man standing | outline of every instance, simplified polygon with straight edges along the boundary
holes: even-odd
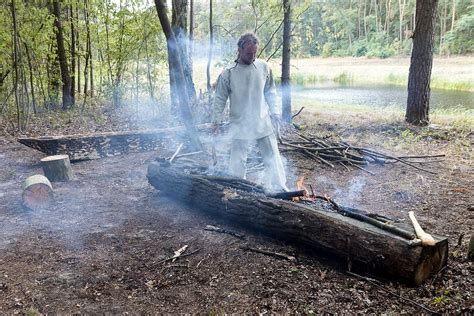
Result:
[[[287,191],[285,173],[272,125],[272,120],[277,120],[275,104],[276,97],[275,86],[271,69],[263,60],[255,60],[259,42],[255,34],[248,33],[241,36],[237,44],[238,48],[238,55],[235,63],[224,70],[218,78],[214,102],[214,123],[220,123],[223,119],[223,114],[227,99],[230,99],[230,135],[232,139],[229,166],[229,173],[235,177],[246,178],[246,164],[249,142],[256,141],[259,150],[262,157],[268,182],[266,186],[270,189],[279,191],[283,190]]]

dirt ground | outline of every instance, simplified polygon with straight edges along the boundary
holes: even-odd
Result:
[[[146,169],[149,162],[162,153],[147,152],[74,163],[75,180],[65,183],[53,183],[55,201],[48,209],[35,211],[24,209],[21,200],[21,184],[26,177],[42,172],[39,163],[44,154],[17,143],[11,134],[0,137],[0,314],[29,313],[152,313],[156,312],[221,314],[228,313],[374,313],[378,314],[425,313],[429,310],[442,313],[474,313],[473,264],[467,260],[467,248],[473,229],[473,192],[472,133],[453,133],[442,128],[426,134],[426,129],[411,129],[411,135],[420,136],[411,146],[402,146],[407,134],[407,126],[400,122],[379,124],[345,123],[332,124],[329,119],[318,124],[310,113],[301,117],[312,133],[338,135],[357,145],[362,145],[395,155],[447,153],[445,161],[424,165],[438,174],[433,175],[399,164],[369,167],[374,176],[359,170],[334,169],[303,160],[297,156],[287,156],[290,183],[303,173],[318,193],[326,193],[339,203],[402,219],[408,220],[407,212],[413,210],[426,231],[449,237],[449,258],[447,267],[417,288],[393,280],[369,281],[347,273],[346,262],[249,231],[163,196],[146,181]],[[295,262],[243,250],[242,245],[295,256]],[[204,230],[207,225],[214,225],[245,235],[243,240],[228,235]],[[173,262],[164,260],[186,244],[188,255]]]

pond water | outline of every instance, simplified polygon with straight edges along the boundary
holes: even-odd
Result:
[[[394,107],[405,108],[407,100],[407,87],[387,85],[365,86],[342,86],[334,84],[320,84],[322,85],[307,87],[292,87],[292,97],[296,99],[304,99],[307,101],[313,101],[317,104],[340,105],[362,105],[378,107]],[[432,89],[430,99],[430,109],[445,109],[474,110],[474,92]]]

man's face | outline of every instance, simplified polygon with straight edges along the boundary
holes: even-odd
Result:
[[[258,51],[258,44],[248,43],[246,43],[243,48],[239,48],[239,51],[240,61],[248,65],[252,64],[255,60],[257,51]]]

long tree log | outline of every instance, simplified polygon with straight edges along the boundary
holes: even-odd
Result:
[[[147,130],[120,132],[107,132],[91,134],[81,134],[57,136],[47,136],[30,138],[26,137],[18,138],[18,142],[30,147],[51,155],[65,154],[69,155],[71,161],[95,159],[120,155],[128,153],[162,149],[166,147],[166,140],[184,138],[187,134],[184,126],[177,127]],[[207,132],[211,131],[211,124],[203,124],[196,126],[198,132]]]
[[[148,168],[148,180],[157,189],[179,200],[202,210],[252,229],[267,233],[273,236],[313,248],[325,250],[339,257],[348,258],[356,265],[363,265],[373,273],[390,276],[418,285],[445,266],[447,262],[448,242],[446,238],[434,236],[436,241],[435,245],[427,247],[365,222],[334,212],[324,203],[315,203],[311,206],[273,198],[266,195],[262,188],[246,180],[204,175],[205,168],[195,168],[176,163],[171,165],[165,162],[152,162]]]

